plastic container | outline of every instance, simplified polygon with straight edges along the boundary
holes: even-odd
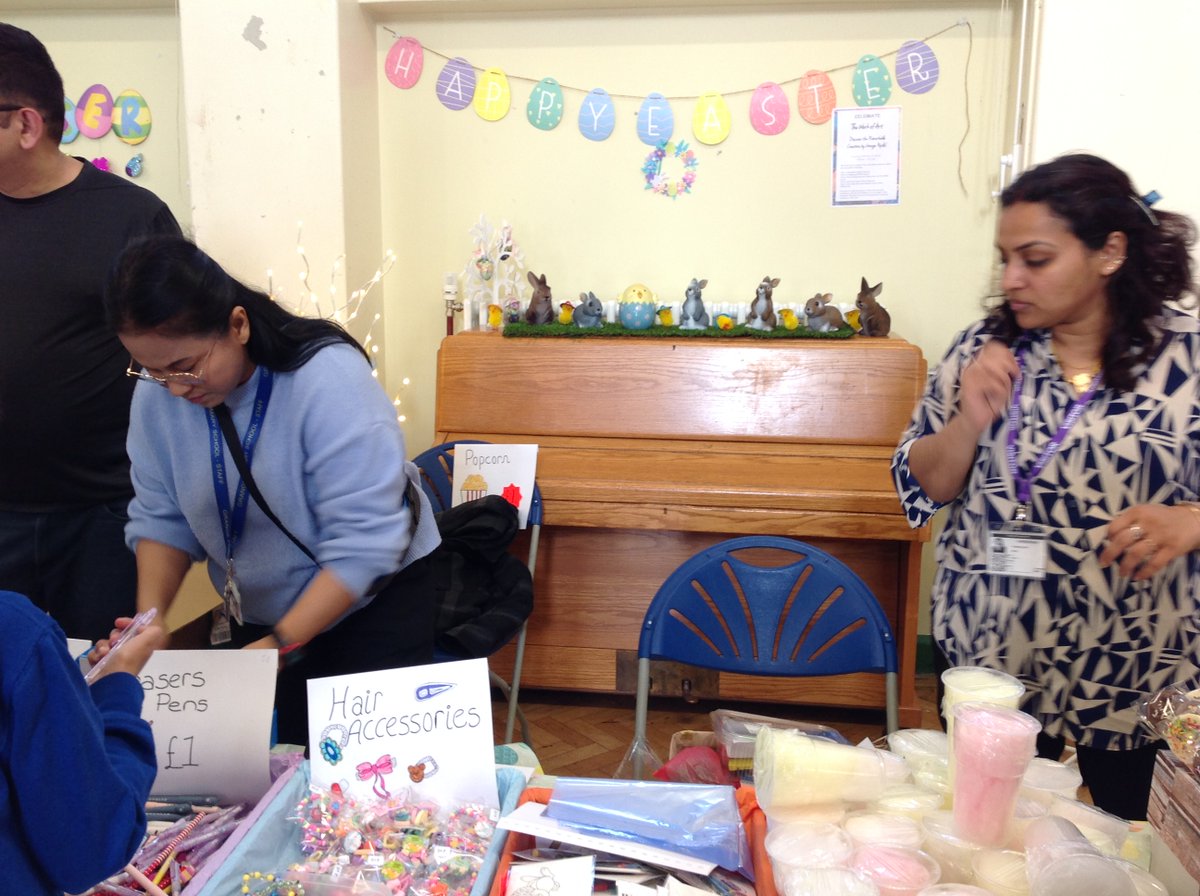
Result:
[[[961,883],[940,883],[920,891],[919,896],[994,896],[990,891],[971,884]]]
[[[1113,863],[1124,870],[1133,882],[1137,896],[1169,896],[1169,889],[1151,873],[1137,865],[1124,859],[1114,858]]]
[[[722,709],[709,713],[713,732],[729,758],[733,759],[754,757],[756,733],[763,727],[793,731],[830,740],[839,743],[848,743],[844,737],[833,728],[815,723],[801,722]]]
[[[759,804],[769,816],[774,816],[777,810],[822,803],[851,802],[871,802],[881,795],[887,781],[887,771],[881,751],[838,743],[822,738],[764,727],[758,730],[754,762],[754,776]]]
[[[942,869],[942,882],[969,884],[974,881],[974,874],[972,860],[981,847],[960,837],[954,832],[953,817],[951,811],[941,810],[926,816],[922,821],[924,837],[922,848],[939,862]]]
[[[850,859],[850,866],[871,879],[879,889],[880,896],[916,896],[922,890],[940,881],[941,870],[935,859],[923,851],[906,847],[878,844],[859,847]]]
[[[1049,806],[1049,814],[1067,819],[1073,823],[1086,838],[1104,854],[1114,856],[1119,854],[1129,832],[1129,825],[1127,821],[1098,808],[1079,801],[1055,795]]]
[[[949,751],[948,737],[943,731],[926,729],[901,729],[887,735],[887,742],[890,750],[905,759],[914,775],[922,768],[930,764],[940,764],[944,767],[948,759]]]
[[[1016,709],[1024,692],[1025,686],[1012,675],[991,668],[972,666],[954,666],[940,674],[944,692],[941,710],[946,720],[948,741],[952,741],[954,727],[953,708],[960,703],[967,702],[986,703]]]
[[[764,811],[767,819],[769,829],[779,826],[800,822],[824,822],[834,824],[841,824],[846,816],[847,812],[846,804],[838,802],[817,803],[793,807],[774,807],[770,812]]]
[[[880,896],[880,891],[870,879],[849,868],[828,868],[824,869],[804,869],[790,873],[785,879],[780,889],[783,896]]]
[[[955,830],[961,837],[984,846],[997,847],[1007,843],[1015,805],[1022,778],[1036,751],[1036,737],[1042,726],[1036,719],[1020,711],[991,704],[961,703],[954,707],[956,730],[952,743],[957,771],[953,779],[953,806]]]
[[[932,812],[940,810],[943,805],[943,795],[916,784],[900,784],[887,787],[879,798],[874,802],[873,807],[876,811],[905,816],[917,821]]]
[[[879,844],[897,845],[912,848],[920,848],[924,839],[924,833],[918,822],[904,815],[870,811],[859,811],[848,814],[842,824],[843,828],[856,846]]]
[[[841,828],[832,824],[816,822],[801,822],[775,827],[767,833],[764,844],[771,861],[777,888],[784,889],[785,882],[793,872],[822,868],[845,867],[854,849],[850,836]]]
[[[1082,776],[1076,766],[1036,756],[1031,762],[1022,779],[1021,792],[1028,797],[1048,806],[1056,794],[1074,800],[1078,798],[1078,790],[1082,783]]]
[[[989,848],[977,850],[972,859],[972,866],[975,884],[989,890],[996,896],[1029,896],[1029,887],[1026,872],[1026,859],[1023,853],[1011,850]]]

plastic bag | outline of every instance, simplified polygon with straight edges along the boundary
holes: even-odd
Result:
[[[1200,689],[1189,691],[1181,684],[1174,684],[1140,700],[1137,705],[1139,718],[1148,730],[1166,741],[1171,751],[1193,771],[1200,772]]]
[[[722,761],[720,756],[712,747],[700,746],[684,747],[654,773],[653,777],[658,780],[678,783],[727,785],[736,786],[739,782],[738,776],[731,772]]]
[[[709,861],[729,870],[737,870],[749,861],[748,848],[733,788],[729,786],[573,778],[558,778],[546,810],[547,816],[583,832],[627,841],[643,843]]]

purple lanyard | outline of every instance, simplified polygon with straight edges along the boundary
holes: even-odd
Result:
[[[1013,387],[1013,398],[1010,406],[1006,450],[1009,469],[1017,489],[1018,506],[1014,518],[1020,523],[1027,519],[1032,484],[1058,450],[1066,436],[1078,419],[1098,389],[1103,377],[1102,371],[1094,376],[1087,390],[1074,401],[1057,431],[1031,467],[1028,476],[1022,477],[1019,472],[1016,458],[1017,452],[1017,436],[1020,420],[1020,403],[1025,373],[1024,348],[1017,350],[1019,372]]]

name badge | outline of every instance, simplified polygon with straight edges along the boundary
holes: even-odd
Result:
[[[1045,528],[1036,524],[1014,521],[992,530],[988,533],[987,570],[990,574],[1033,579],[1044,579],[1048,549],[1048,541]]]

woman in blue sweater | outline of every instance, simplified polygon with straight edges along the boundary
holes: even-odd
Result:
[[[209,577],[224,601],[215,614],[211,641],[235,647],[279,649],[282,663],[276,693],[279,741],[307,744],[306,679],[425,663],[432,658],[434,605],[427,587],[427,556],[441,540],[415,466],[407,462],[404,441],[391,403],[375,378],[363,349],[333,321],[295,316],[264,294],[238,282],[195,245],[180,237],[151,238],[128,249],[116,266],[105,300],[108,319],[132,357],[130,373],[140,379],[134,394],[128,443],[135,493],[125,537],[137,556],[139,612],[156,606],[162,619],[192,562],[207,559]],[[252,484],[238,472],[248,467]]]
[[[157,627],[129,638],[89,686],[67,650],[65,636],[57,624],[22,595],[0,590],[0,628],[6,639],[0,654],[0,872],[4,892],[41,896],[80,892],[122,869],[140,846],[146,829],[144,804],[156,775],[156,755],[149,724],[140,717],[143,693],[136,676],[164,637]]]

